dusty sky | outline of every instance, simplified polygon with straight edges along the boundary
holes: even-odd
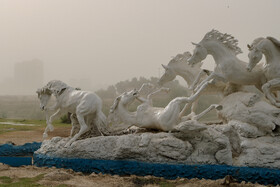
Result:
[[[246,45],[256,38],[262,36],[273,36],[280,39],[280,0],[274,0],[11,0],[0,0],[0,63],[1,67],[0,82],[6,78],[14,76],[14,64],[20,62],[36,58],[44,61],[45,75],[45,82],[54,79],[60,79],[67,82],[73,79],[90,79],[94,88],[104,87],[119,81],[142,76],[146,77],[159,76],[162,63],[167,65],[171,57],[188,50],[192,52],[193,48],[191,41],[198,42],[203,38],[204,34],[214,28],[222,32],[230,33],[237,38],[244,53],[240,55],[240,59],[247,60],[248,51]],[[211,69],[212,59],[208,57],[210,64],[203,67]]]

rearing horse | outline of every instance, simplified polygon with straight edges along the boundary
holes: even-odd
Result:
[[[198,63],[193,66],[190,65],[187,61],[191,56],[192,55],[188,52],[184,52],[186,53],[176,55],[175,57],[171,59],[169,63],[166,65],[162,65],[165,70],[164,74],[161,77],[158,83],[161,86],[166,83],[175,79],[177,77],[175,76],[180,76],[186,81],[188,85],[188,89],[194,92],[196,86],[209,76],[211,72],[207,70],[202,69],[201,67],[202,63]],[[202,92],[201,93],[201,94],[222,93],[222,95],[227,95],[226,93],[227,89],[226,88],[226,84],[220,81],[215,84],[211,84],[207,89]],[[198,99],[189,102],[185,108],[180,114],[181,118],[184,114],[184,113],[189,107],[191,104],[191,112],[187,117],[187,118],[192,119],[195,115],[195,111],[197,107],[198,103]]]
[[[247,71],[251,72],[254,68],[260,61],[262,58],[263,53],[266,59],[266,63],[264,67],[263,65],[264,70],[264,74],[268,81],[268,82],[263,85],[262,89],[265,95],[274,106],[280,107],[280,100],[271,93],[271,89],[275,90],[279,90],[280,88],[280,41],[272,37],[263,38],[261,37],[254,40],[251,45],[247,45],[250,51],[248,55],[249,59],[249,63],[247,67]]]
[[[214,60],[216,64],[216,69],[220,69],[220,72],[215,71],[203,81],[203,84],[199,85],[198,93],[202,91],[210,84],[219,80],[220,80],[238,85],[253,85],[257,88],[262,91],[262,86],[266,81],[262,68],[258,67],[253,71],[249,73],[246,69],[247,63],[242,61],[235,56],[243,51],[237,46],[238,42],[234,37],[228,34],[223,34],[216,30],[212,30],[206,34],[202,40],[197,44],[193,43],[196,47],[192,56],[188,60],[190,64],[195,64],[200,62],[206,58],[208,54],[213,56]]]

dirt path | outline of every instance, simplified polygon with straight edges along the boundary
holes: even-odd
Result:
[[[8,142],[12,142],[16,144],[17,145],[21,145],[27,143],[36,142],[40,142],[43,140],[42,138],[44,130],[44,128],[42,128],[37,130],[31,131],[19,131],[9,132],[2,134],[0,134],[0,144],[3,144]],[[49,139],[56,136],[64,137],[68,137],[70,134],[71,128],[70,126],[68,127],[55,127],[54,131],[53,132],[49,132],[48,135],[49,135],[47,139]]]
[[[134,176],[123,176],[125,177],[99,174],[93,173],[89,175],[85,175],[79,172],[75,172],[72,170],[67,169],[47,168],[40,168],[33,166],[27,166],[15,168],[0,164],[0,187],[4,184],[11,184],[18,183],[18,186],[23,186],[23,184],[27,186],[31,186],[33,184],[39,184],[47,186],[55,186],[62,185],[66,186],[89,187],[100,187],[98,186],[107,187],[140,187],[144,186],[148,187],[161,186],[171,187],[175,186],[182,187],[198,187],[202,186],[207,187],[223,187],[227,186],[246,187],[261,187],[262,185],[253,184],[249,183],[245,184],[244,182],[240,184],[236,183],[232,183],[228,185],[222,185],[224,179],[213,181],[214,180],[185,179],[167,180],[160,178],[149,176],[142,177]],[[29,180],[25,179],[29,177]]]

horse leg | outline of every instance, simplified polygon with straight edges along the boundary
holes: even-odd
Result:
[[[163,92],[167,93],[171,90],[168,88],[163,87],[149,94],[147,97],[148,100],[151,100],[152,97],[157,94]]]
[[[202,91],[206,88],[207,88],[208,85],[212,83],[210,83],[211,80],[206,82],[201,86],[200,87],[198,91],[197,89],[197,92],[191,96],[190,95],[189,100],[188,102],[184,107],[181,112],[180,111],[179,117],[182,118],[188,109],[192,104],[194,102],[195,102],[202,93]]]
[[[52,121],[54,117],[55,116],[59,114],[60,113],[60,109],[58,109],[58,111],[54,113],[54,114],[49,117],[48,113],[47,111],[49,110],[45,110],[46,120],[47,125],[43,134],[43,139],[47,138],[48,136],[48,131],[52,132],[54,129],[53,124],[52,126]]]
[[[198,104],[198,99],[196,100],[192,103],[189,103],[187,104],[189,108],[189,105],[191,105],[191,113],[185,117],[185,119],[189,119],[189,120],[196,116],[196,113],[195,112],[197,108]]]
[[[280,102],[280,92],[278,91],[275,92],[276,101],[279,102]]]
[[[262,86],[262,89],[265,95],[270,102],[274,105],[278,107],[280,107],[280,103],[277,102],[278,99],[272,94],[271,89],[271,88],[278,87],[280,86],[280,79],[278,78],[279,79],[274,79],[269,81]]]
[[[85,122],[84,115],[80,114],[81,113],[76,113],[78,121],[80,125],[80,129],[78,133],[74,135],[74,137],[72,138],[66,143],[65,147],[68,147],[75,141],[84,133],[88,131],[89,129],[86,123]]]
[[[172,130],[174,125],[177,125],[180,121],[180,115],[179,117],[180,111],[180,104],[182,103],[189,102],[189,98],[187,97],[178,97],[174,99],[164,108],[164,109],[162,113],[160,115],[159,119],[161,126],[162,124],[163,130],[168,131]]]
[[[48,127],[49,121],[49,116],[47,110],[45,110],[46,122],[47,125],[44,131],[43,135],[43,139],[46,139],[48,137],[49,125]]]
[[[205,79],[209,81],[204,82],[204,84],[200,86],[200,85],[198,86],[199,88],[196,92],[189,97],[189,102],[185,105],[183,109],[180,113],[180,116],[179,116],[181,119],[190,106],[190,103],[192,103],[197,100],[199,96],[203,93],[204,89],[205,89],[211,84],[215,84],[216,81],[221,81],[226,82],[226,80],[223,76],[218,74],[214,72],[212,72],[212,74]],[[210,77],[212,77],[212,79],[210,80],[207,79]]]
[[[209,76],[200,83],[194,90],[194,92],[196,92],[201,89],[201,87],[207,83],[207,82],[212,83],[210,82],[214,83],[214,81],[220,80],[224,82],[226,82],[225,78],[221,75],[217,73],[213,72],[209,75]]]
[[[202,76],[206,75],[206,72],[203,70],[201,70],[198,75],[197,75],[195,79],[191,85],[189,85],[188,89],[190,90],[194,90],[197,86],[197,85],[199,82]]]
[[[140,93],[141,95],[141,93],[146,87],[150,89],[154,87],[154,85],[150,83],[144,83],[138,91]]]
[[[70,137],[73,137],[75,133],[76,134],[79,130],[79,123],[76,117],[75,118],[75,114],[71,114],[70,116],[72,128],[71,129]]]
[[[197,120],[196,121],[203,117],[205,115],[209,112],[215,108],[217,110],[222,110],[223,107],[221,106],[223,105],[213,104],[211,105],[209,106],[211,107],[209,107],[199,114],[193,117],[193,120]]]
[[[51,115],[47,123],[48,123],[47,126],[49,126],[49,130],[52,132],[54,129],[53,125],[52,124],[53,120],[61,114],[61,109],[59,109],[52,115]]]
[[[161,92],[167,92],[165,93],[169,92],[170,89],[168,88],[163,87],[151,93],[147,96],[147,99],[140,97],[135,98],[142,103],[146,102],[147,103],[151,106],[153,106],[152,100],[152,96],[153,96]]]

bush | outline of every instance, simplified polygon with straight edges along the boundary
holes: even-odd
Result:
[[[66,114],[61,117],[60,118],[61,123],[70,124],[71,124],[71,122],[70,115],[72,114],[68,113]]]

